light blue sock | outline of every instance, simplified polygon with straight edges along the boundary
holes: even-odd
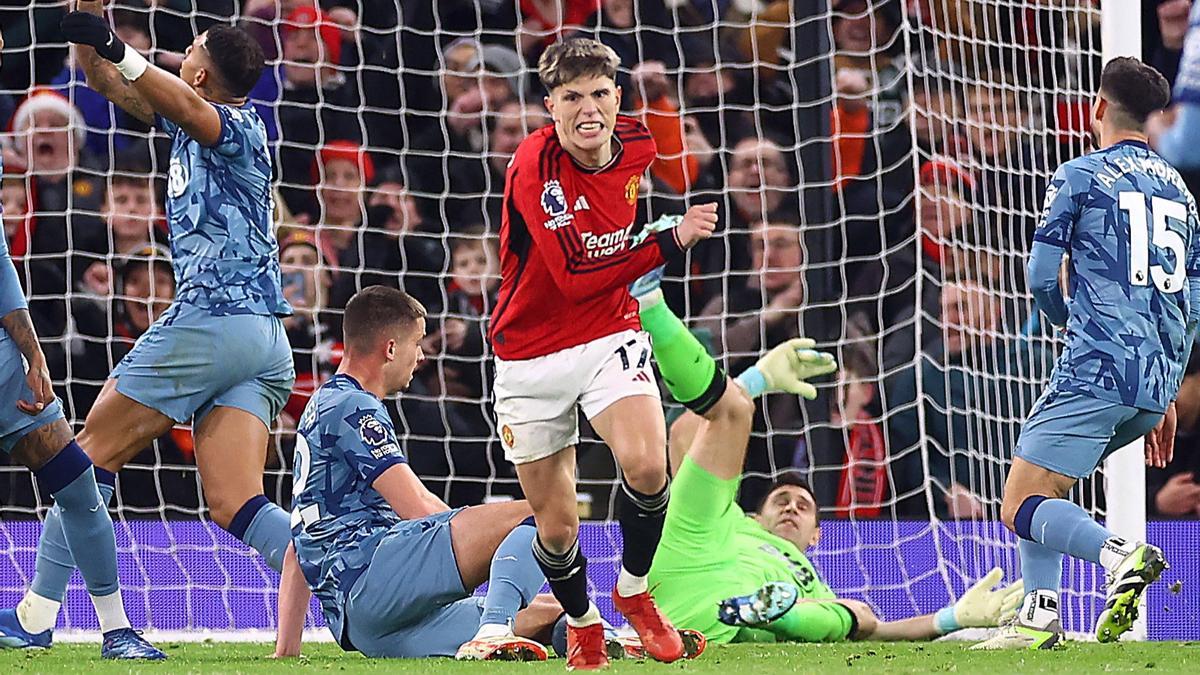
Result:
[[[529,518],[516,527],[500,544],[493,557],[490,569],[488,590],[484,602],[483,613],[480,619],[480,625],[499,624],[511,626],[517,611],[529,604],[545,583],[545,576],[533,556],[532,547],[537,530],[533,525],[533,519]]]
[[[32,592],[42,597],[59,602],[63,601],[69,580],[76,565],[65,537],[60,507],[57,502],[49,511],[44,523],[38,546],[35,565],[35,575],[30,588]],[[98,468],[94,471],[101,479],[96,482],[103,504],[110,504],[115,488],[112,482],[113,474]],[[98,509],[103,513],[111,533],[112,523],[106,509]]]
[[[1030,538],[1047,547],[1079,559],[1087,560],[1099,564],[1101,548],[1107,539],[1114,537],[1113,533],[1102,526],[1092,518],[1080,507],[1066,500],[1060,499],[1046,499],[1036,506],[1030,525]]]
[[[290,518],[287,512],[268,500],[264,495],[257,495],[246,502],[231,521],[228,531],[249,546],[257,550],[269,566],[276,571],[281,571],[284,555],[291,540]]]
[[[1062,566],[1063,554],[1036,542],[1024,539],[1018,539],[1018,545],[1021,563],[1021,572],[1026,594],[1035,590],[1046,590],[1058,592],[1061,586]]]

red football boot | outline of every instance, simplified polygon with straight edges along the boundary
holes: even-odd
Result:
[[[637,633],[647,654],[656,660],[669,663],[684,657],[684,645],[679,633],[662,614],[647,591],[630,597],[620,596],[614,588],[613,595],[614,606],[628,621],[630,625]]]
[[[602,623],[597,623],[577,628],[568,624],[567,629],[567,670],[598,670],[607,668],[609,664],[604,628]]]

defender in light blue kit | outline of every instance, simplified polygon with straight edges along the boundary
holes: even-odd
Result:
[[[271,167],[264,126],[246,97],[264,67],[263,53],[255,40],[241,29],[218,24],[196,38],[187,50],[178,78],[152,65],[118,39],[103,18],[102,3],[83,1],[62,20],[61,33],[75,45],[89,85],[138,119],[153,124],[173,138],[166,201],[177,301],[153,324],[111,374],[87,419],[78,441],[95,463],[103,499],[111,499],[116,471],[152,441],[180,422],[193,424],[197,462],[212,520],[261,553],[268,564],[279,570],[290,538],[289,515],[263,496],[262,480],[269,430],[289,394],[294,380],[290,350],[280,318],[292,312],[282,293],[276,241],[272,230]],[[38,549],[37,574],[22,603],[37,607],[38,621],[53,623],[75,561],[64,543],[60,512],[56,506],[47,518]]]
[[[1117,58],[1105,67],[1092,114],[1101,149],[1061,165],[1050,183],[1028,266],[1029,284],[1038,306],[1054,326],[1065,327],[1065,345],[1049,384],[1023,426],[1005,488],[1001,519],[1019,537],[1021,564],[1027,595],[1015,621],[978,648],[1051,648],[1063,639],[1057,601],[1064,553],[1102,565],[1111,575],[1105,607],[1097,621],[1096,636],[1100,642],[1114,641],[1132,626],[1141,594],[1167,567],[1162,551],[1152,545],[1120,539],[1066,497],[1078,479],[1090,475],[1106,455],[1144,436],[1147,463],[1165,467],[1174,443],[1174,404],[1200,319],[1200,234],[1195,201],[1177,171],[1147,146],[1145,119],[1169,103],[1170,91],[1164,76],[1134,58]],[[1059,271],[1064,255],[1068,261],[1068,300],[1059,288]]]

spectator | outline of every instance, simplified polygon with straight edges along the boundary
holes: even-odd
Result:
[[[5,162],[2,189],[4,236],[26,296],[31,296],[29,307],[32,322],[39,336],[63,334],[66,324],[66,306],[57,299],[36,294],[39,289],[65,288],[66,284],[60,260],[28,255],[28,244],[36,225],[28,179],[21,164]],[[65,373],[64,353],[60,344],[51,343],[42,345],[52,368]]]
[[[165,247],[155,244],[139,243],[114,258],[98,263],[108,268],[104,276],[112,279],[113,288],[108,290],[100,302],[76,300],[72,304],[72,312],[79,335],[79,342],[72,351],[73,379],[70,403],[76,408],[70,417],[82,419],[91,407],[110,371],[132,348],[135,342],[168,307],[174,298],[174,279],[169,253]]]
[[[100,196],[100,183],[98,175],[86,168],[94,164],[84,147],[85,125],[80,113],[64,96],[48,90],[36,89],[18,106],[12,121],[13,131],[18,139],[18,153],[32,178],[31,202],[35,205],[35,224],[28,243],[28,253],[46,255],[65,255],[74,239],[75,216],[98,210]]]
[[[1152,518],[1200,518],[1200,350],[1194,344],[1176,402],[1177,422],[1174,457],[1165,469],[1147,467],[1147,515]]]
[[[438,276],[444,269],[445,255],[441,238],[426,228],[426,223],[397,172],[389,167],[380,171],[377,179],[375,165],[369,155],[353,144],[334,142],[322,150],[319,159],[327,168],[323,170],[333,182],[318,188],[326,214],[317,232],[324,259],[335,261],[331,307],[341,308],[357,290],[376,284],[401,287],[419,300],[433,313],[441,310],[443,299]],[[366,205],[364,222],[364,182],[372,182],[376,187]]]
[[[499,254],[495,239],[481,226],[476,226],[451,239],[450,283],[447,289],[446,319],[441,330],[440,341],[449,358],[445,364],[447,393],[453,396],[478,400],[485,399],[485,383],[491,379],[484,371],[491,366],[485,355],[486,321],[495,305],[497,291],[499,284]]]
[[[487,170],[485,180],[475,188],[467,188],[473,193],[478,191],[480,204],[465,208],[463,213],[482,214],[485,223],[491,231],[498,231],[501,222],[507,166],[520,142],[530,133],[552,123],[544,107],[539,103],[521,103],[514,100],[503,104],[495,116],[489,118],[490,128],[488,135]]]
[[[316,185],[317,211],[313,214],[320,246],[327,260],[333,261],[336,274],[340,274],[343,268],[341,262],[348,249],[359,244],[365,206],[365,185],[375,180],[375,164],[370,154],[355,142],[346,140],[334,140],[324,145],[311,164],[312,181]]]
[[[293,229],[280,240],[281,280],[284,294],[295,313],[283,321],[293,353],[296,373],[296,379],[292,394],[284,410],[293,420],[298,420],[313,392],[330,376],[335,372],[343,350],[341,337],[336,330],[338,323],[328,310],[332,287],[331,275],[322,258],[316,237],[310,232],[302,229]]]
[[[982,209],[989,214],[990,224],[988,245],[996,249],[1024,248],[1031,239],[1035,225],[1034,214],[1039,212],[1044,193],[1046,168],[1044,160],[1030,139],[1033,123],[1028,90],[1019,90],[1012,76],[1002,72],[996,72],[968,85],[965,114],[965,130],[971,155],[963,158],[980,186],[978,195]]]
[[[71,265],[76,276],[71,282],[79,290],[101,296],[112,294],[112,280],[109,274],[110,264],[114,255],[133,250],[147,243],[167,244],[167,236],[154,180],[148,172],[148,166],[133,156],[125,155],[115,159],[113,172],[109,178],[98,219],[84,219],[80,239],[75,245],[76,264]]]
[[[750,230],[750,271],[746,274],[735,277],[726,294],[715,296],[703,309],[693,326],[710,335],[714,353],[725,356],[727,371],[736,374],[753,363],[764,348],[801,335],[805,290],[803,278],[804,253],[801,228],[793,222],[778,220],[755,223]],[[773,395],[766,398],[755,418],[755,430],[747,460],[747,471],[771,474],[775,467],[793,466],[799,455],[805,469],[813,465],[804,451],[803,414],[798,397]],[[757,496],[753,487],[742,495],[744,501],[753,501]]]
[[[445,450],[455,472],[464,478],[449,489],[450,504],[479,503],[486,494],[487,480],[494,477],[515,478],[515,473],[503,459],[502,449],[494,441],[495,434],[488,402],[493,372],[485,340],[487,319],[495,303],[499,280],[499,258],[496,241],[482,226],[473,226],[450,238],[451,261],[445,314],[440,323],[432,323],[424,343],[430,365],[423,369],[424,388],[432,395],[444,396],[441,406],[448,434],[455,441]],[[418,461],[416,468],[431,460],[434,471],[443,457],[431,456]]]
[[[784,221],[759,221],[750,230],[751,258],[750,272],[741,277],[742,283],[730,289],[728,295],[713,298],[703,309],[696,325],[711,332],[714,350],[729,359],[731,372],[738,372],[752,364],[763,348],[800,335],[800,315],[804,300],[803,266],[804,254],[801,229],[798,225]]]
[[[924,492],[927,485],[933,490],[936,516],[961,519],[996,518],[1005,472],[1028,408],[1037,397],[1036,385],[1049,371],[1049,357],[1029,343],[1013,346],[1000,339],[1004,305],[995,293],[974,280],[944,285],[940,299],[943,330],[939,347],[918,356],[918,362],[905,368],[888,381],[886,407],[892,414],[887,420],[888,443],[897,495],[916,495],[897,506],[902,513],[927,517]]]
[[[700,171],[699,159],[688,153],[685,141],[685,127],[679,103],[674,94],[676,87],[668,80],[664,63],[657,61],[644,61],[633,67],[631,87],[628,96],[635,110],[641,113],[642,119],[653,136],[657,146],[658,157],[650,168],[652,177],[675,193],[682,194],[698,180]]]
[[[308,171],[318,146],[327,139],[350,139],[357,143],[362,140],[357,112],[362,102],[356,81],[338,68],[343,47],[341,29],[313,5],[300,5],[291,11],[282,25],[282,60],[274,69],[268,70],[250,94],[251,100],[272,102],[276,110],[262,115],[271,136],[275,136],[274,126],[278,128],[279,142],[276,153],[276,164],[281,182],[281,192],[291,212],[314,212],[310,194],[311,176]]]
[[[897,31],[900,25],[899,2],[887,0],[838,0],[833,3],[831,25],[834,42],[834,84],[836,103],[831,110],[831,130],[833,134],[835,185],[840,188],[846,181],[859,176],[869,176],[881,167],[890,167],[901,157],[875,157],[875,136],[881,145],[888,145],[888,140],[909,133],[899,123],[902,112],[901,91],[906,88],[901,68],[897,64],[896,54],[901,46]]]
[[[498,45],[476,45],[463,68],[470,76],[443,75],[443,84],[448,101],[443,118],[444,128],[431,129],[414,140],[407,167],[411,190],[419,196],[423,214],[431,221],[453,224],[478,222],[484,214],[471,210],[479,207],[488,185],[488,169],[484,156],[490,118],[508,102],[518,98],[523,90],[520,56],[514,51]],[[456,58],[466,53],[467,45],[451,43],[448,58]]]
[[[915,200],[915,237],[883,260],[867,260],[849,278],[853,279],[847,295],[851,298],[866,298],[870,300],[853,308],[869,317],[880,317],[876,330],[883,330],[883,372],[890,372],[900,365],[911,361],[915,351],[936,341],[942,282],[955,278],[956,270],[948,265],[958,261],[952,253],[955,242],[962,242],[962,231],[972,222],[976,190],[975,181],[959,164],[945,157],[937,157],[922,165],[919,172],[920,198]],[[916,317],[922,317],[927,322],[922,332],[925,344],[917,345]],[[917,297],[916,275],[922,275],[921,296]],[[910,232],[914,225],[901,226]]]
[[[841,352],[837,382],[837,396],[831,403],[830,422],[840,429],[844,448],[843,468],[839,471],[838,491],[834,511],[838,517],[871,518],[880,516],[888,488],[888,460],[877,387],[878,367],[868,340],[850,345]]]

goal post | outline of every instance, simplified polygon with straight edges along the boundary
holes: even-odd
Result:
[[[1139,439],[1114,453],[1104,463],[1107,499],[1106,526],[1116,535],[1131,541],[1147,541],[1146,514],[1146,477],[1143,442]],[[1120,2],[1116,0],[1105,0],[1101,5],[1103,62],[1122,56],[1142,57],[1141,7],[1136,3]],[[1143,596],[1137,620],[1125,639],[1146,640],[1150,612],[1145,612],[1146,600]]]

